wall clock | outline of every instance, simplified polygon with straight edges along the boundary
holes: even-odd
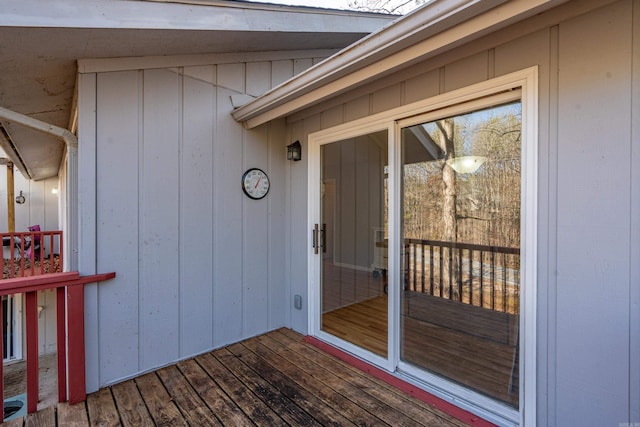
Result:
[[[250,198],[256,200],[264,198],[268,193],[270,186],[269,178],[265,172],[257,168],[251,168],[244,173],[242,179],[242,188],[245,194]]]

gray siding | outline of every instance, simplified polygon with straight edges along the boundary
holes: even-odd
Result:
[[[537,413],[539,425],[579,425],[598,426],[640,422],[640,247],[639,132],[640,6],[637,1],[625,0],[599,7],[598,2],[572,2],[417,65],[288,117],[291,133],[304,142],[309,132],[330,127],[534,65],[539,66],[538,275],[537,291],[538,299],[538,379]],[[306,288],[297,284],[306,278],[306,253],[297,242],[290,244],[292,293],[306,293]],[[295,183],[289,187],[290,217],[306,218],[306,187]],[[289,235],[306,235],[306,222],[292,220]],[[306,316],[293,315],[291,326],[306,333]],[[295,173],[302,181],[306,174],[303,163]]]
[[[164,69],[153,69],[81,74],[79,88],[79,183],[82,247],[95,249],[80,252],[80,273],[117,271],[117,278],[105,284],[88,286],[86,293],[87,372],[89,390],[249,337],[289,324],[288,284],[285,278],[286,190],[289,165],[285,153],[285,123],[276,122],[248,132],[232,119],[232,94],[260,94],[313,64],[314,52],[310,52],[309,58]],[[250,167],[259,167],[269,174],[272,189],[266,198],[257,202],[242,195],[241,174]]]

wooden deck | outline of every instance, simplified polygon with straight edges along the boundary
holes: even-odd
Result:
[[[403,426],[462,426],[466,424],[341,361],[302,341],[302,336],[287,329],[281,329],[162,369],[99,391],[88,396],[87,401],[76,405],[59,404],[22,419],[5,423],[11,426],[83,426],[87,425],[124,426],[192,426],[217,425],[262,426],[380,425]]]

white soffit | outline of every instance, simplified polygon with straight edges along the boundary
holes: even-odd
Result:
[[[499,29],[564,3],[569,0],[435,0],[359,41],[234,111],[232,116],[238,121],[243,121],[246,128],[253,128],[276,118],[283,117],[398,70],[444,52]]]
[[[139,66],[141,58],[145,58],[145,64],[161,58],[163,66],[174,60],[230,60],[248,56],[272,58],[284,52],[316,51],[324,57],[350,44],[391,21],[395,16],[304,7],[295,7],[223,0],[162,1],[158,0],[3,0],[0,16],[0,106],[59,127],[69,127],[73,119],[73,101],[76,76],[79,71],[87,72],[87,65],[115,64]],[[56,138],[7,121],[1,121],[0,143],[25,176],[37,180],[57,175],[64,148],[63,143]]]

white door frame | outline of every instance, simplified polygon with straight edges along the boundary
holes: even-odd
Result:
[[[308,205],[308,230],[312,230],[320,217],[320,147],[325,144],[382,130],[388,130],[389,166],[389,256],[388,359],[383,358],[343,340],[321,331],[320,257],[313,254],[311,232],[308,236],[308,282],[309,310],[308,327],[309,333],[419,386],[445,400],[499,424],[536,425],[536,307],[537,259],[538,105],[538,67],[526,69],[347,123],[309,134]],[[515,410],[485,396],[423,371],[401,364],[399,360],[400,329],[398,312],[400,308],[399,283],[401,237],[399,233],[400,205],[400,128],[418,117],[422,119],[430,115],[442,117],[467,112],[505,100],[519,98],[522,104],[521,241],[521,276],[524,286],[521,292],[520,341],[520,399],[519,410]],[[404,372],[398,372],[399,366]]]

